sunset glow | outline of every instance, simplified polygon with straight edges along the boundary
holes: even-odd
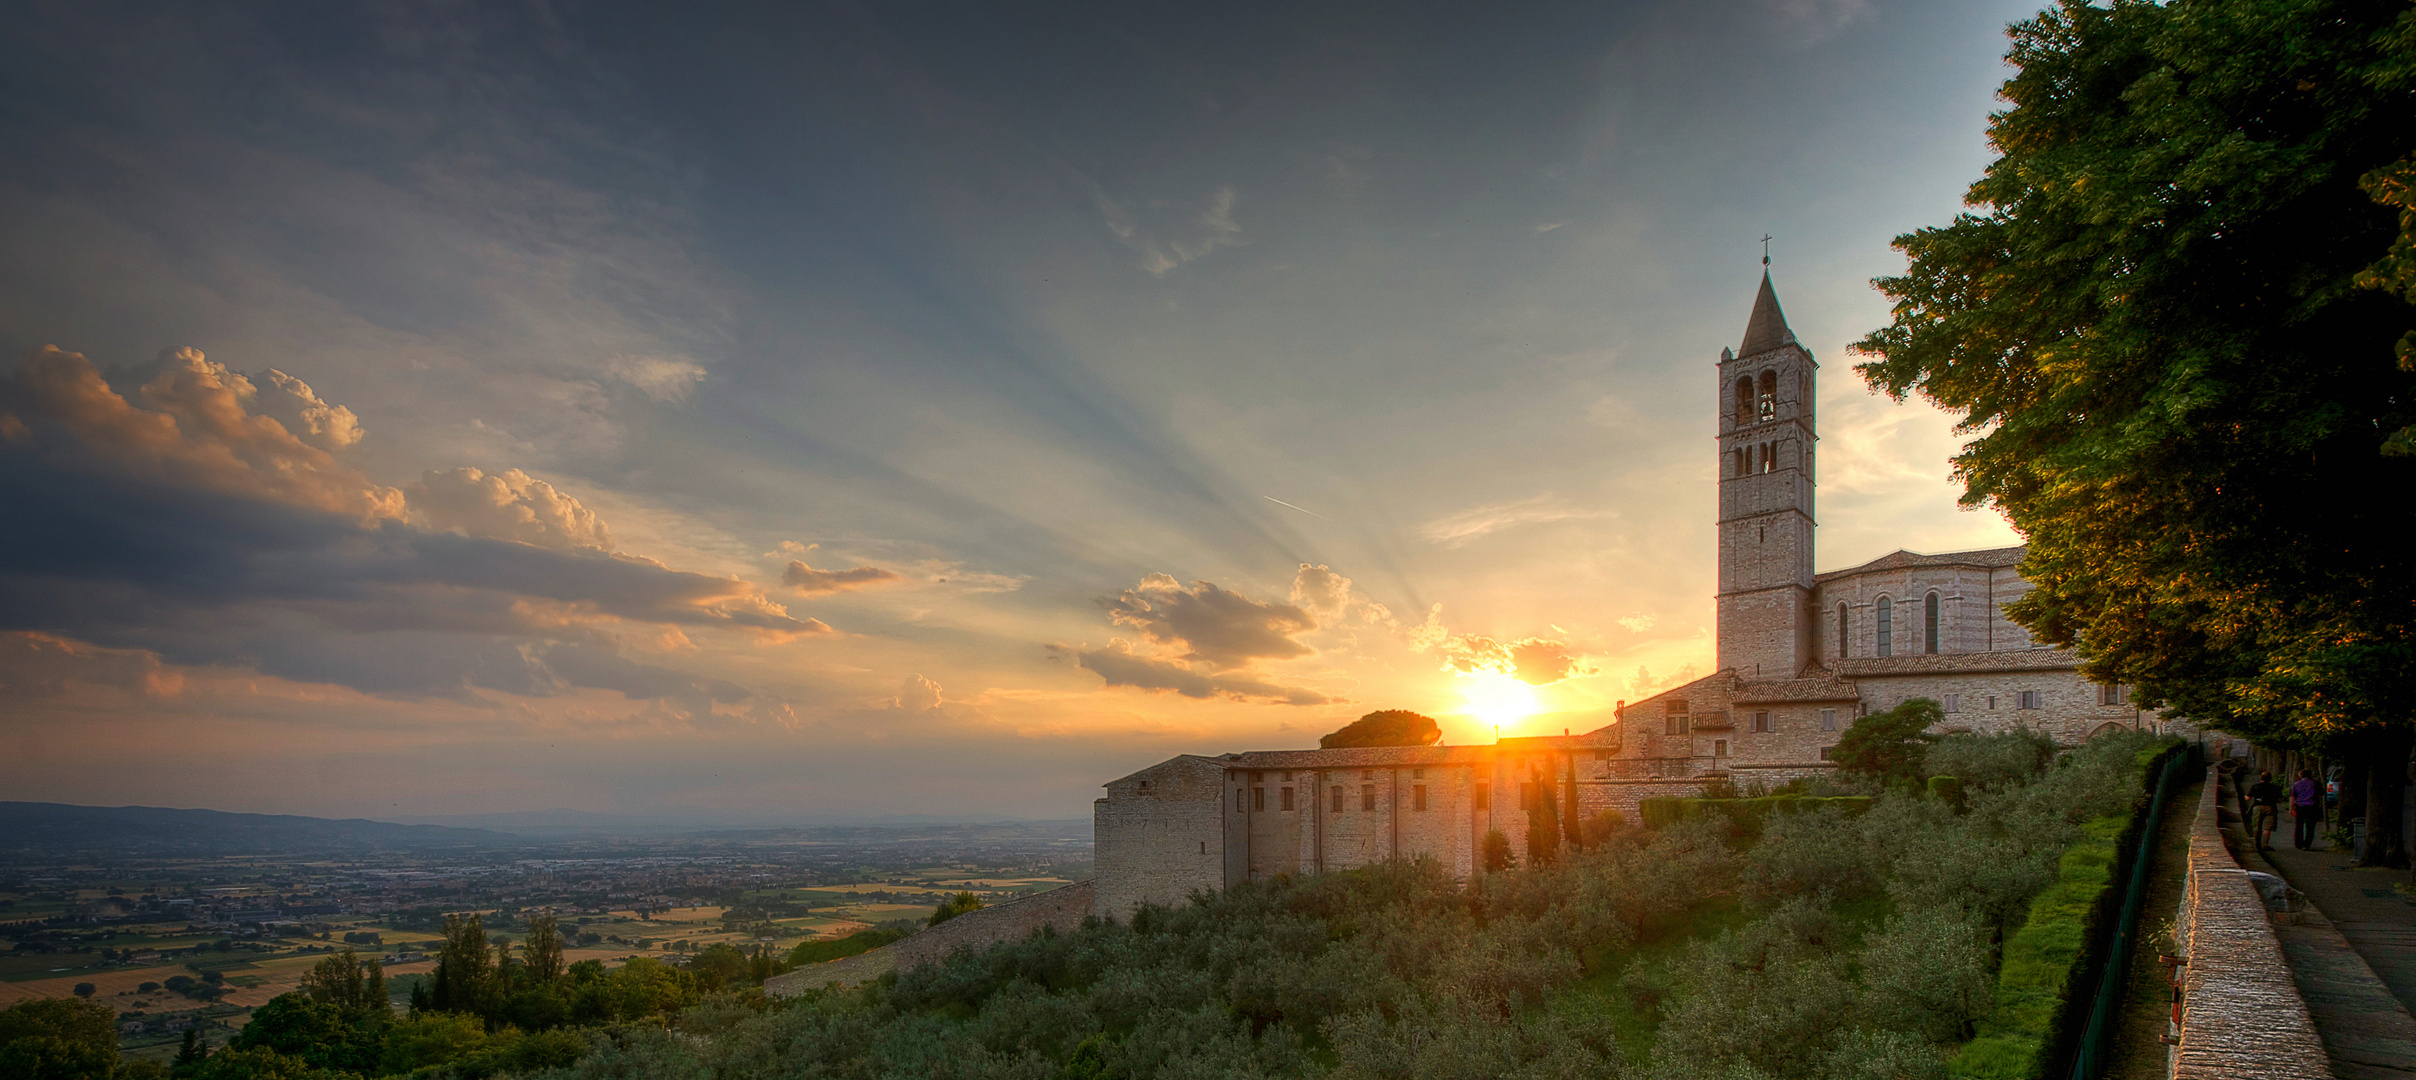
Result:
[[[1539,711],[1540,701],[1536,689],[1512,676],[1497,672],[1479,672],[1463,677],[1461,690],[1466,702],[1466,713],[1490,725],[1509,726]]]

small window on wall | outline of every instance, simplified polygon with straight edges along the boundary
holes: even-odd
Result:
[[[1665,720],[1665,733],[1671,735],[1687,734],[1690,729],[1690,703],[1683,699],[1674,699],[1664,702]]]
[[[1883,595],[1876,600],[1876,657],[1892,657],[1893,607],[1891,598]]]
[[[1331,812],[1337,814],[1344,812],[1345,790],[1342,785],[1334,785],[1331,789]]]
[[[1490,791],[1489,784],[1483,783],[1478,783],[1473,786],[1472,799],[1473,809],[1479,811],[1490,811]]]
[[[1376,784],[1363,784],[1362,789],[1362,811],[1373,812],[1376,808]]]
[[[2019,691],[2018,709],[2034,710],[2042,708],[2042,696],[2041,692],[2034,690]]]
[[[1820,710],[1821,731],[1832,732],[1838,730],[1838,717],[1836,708]]]
[[[1412,779],[1423,779],[1424,770],[1422,768],[1412,768]]]
[[[1820,748],[1819,754],[1820,760],[1827,761],[1833,760],[1833,745]]]
[[[1723,739],[1721,740],[1715,740],[1715,757],[1725,757],[1728,752],[1728,741]]]
[[[1772,731],[1771,714],[1767,711],[1757,711],[1754,713],[1752,730],[1756,733],[1768,733]]]
[[[1252,787],[1252,810],[1257,811],[1265,811],[1265,787]]]
[[[1924,599],[1924,652],[1930,654],[1939,653],[1939,627],[1941,604],[1940,594],[1932,590]]]
[[[1286,811],[1295,811],[1295,788],[1287,786],[1280,789],[1281,810]]]
[[[1841,601],[1837,606],[1836,614],[1837,622],[1837,655],[1840,659],[1850,657],[1850,618],[1848,605]]]
[[[1147,794],[1151,792],[1152,788],[1152,782],[1148,780],[1140,780],[1137,784],[1137,791],[1142,794]]]
[[[1942,712],[1951,714],[1960,712],[1960,699],[1959,694],[1943,694]]]
[[[1413,802],[1413,811],[1425,811],[1427,807],[1427,787],[1421,784],[1412,786]]]
[[[2128,684],[2101,684],[2099,688],[2101,701],[2101,705],[2112,706],[2128,705]]]

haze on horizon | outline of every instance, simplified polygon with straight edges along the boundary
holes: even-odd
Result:
[[[1947,419],[1867,392],[1843,347],[1888,317],[1868,279],[1901,268],[1889,237],[1951,216],[1983,164],[2006,26],[2036,3],[1718,0],[1656,3],[1251,6],[727,5],[9,4],[0,138],[18,151],[0,185],[0,506],[0,788],[16,799],[381,818],[551,809],[682,816],[1084,815],[1099,783],[1175,753],[1300,746],[1374,708],[1436,714],[1452,743],[1604,724],[1609,708],[1711,665],[1714,359],[1742,333],[1768,231],[1779,298],[1822,365],[1821,565],[2018,542],[1999,516],[1956,509]]]

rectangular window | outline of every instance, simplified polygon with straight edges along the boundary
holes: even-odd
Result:
[[[1728,744],[1727,740],[1715,740],[1715,757],[1723,757],[1727,755],[1728,749]]]
[[[1344,812],[1345,790],[1342,785],[1334,785],[1331,790],[1331,812],[1338,814]]]
[[[1819,752],[1820,759],[1824,761],[1832,760],[1833,745],[1828,747],[1822,747]]]
[[[1825,732],[1833,732],[1837,730],[1837,709],[1820,709],[1821,730]]]
[[[1412,779],[1423,779],[1424,773],[1423,768],[1412,768]]]
[[[1252,787],[1252,809],[1256,811],[1265,811],[1265,787]]]
[[[1425,811],[1427,807],[1427,787],[1421,784],[1413,786],[1413,811]]]
[[[1473,786],[1472,804],[1476,811],[1490,811],[1489,798],[1490,793],[1489,784],[1483,783],[1478,783]]]
[[[1752,730],[1757,733],[1768,733],[1772,731],[1771,714],[1767,711],[1755,711]]]
[[[2101,705],[2112,706],[2126,705],[2128,700],[2128,686],[2124,684],[2100,684]]]
[[[1376,784],[1363,784],[1362,789],[1362,810],[1371,812],[1376,809]]]
[[[1295,811],[1295,788],[1287,786],[1280,789],[1281,809],[1285,811]]]
[[[1950,714],[1960,712],[1960,701],[1959,694],[1945,694],[1943,698],[1942,711]]]
[[[2035,710],[2042,707],[2041,700],[2042,695],[2039,691],[2031,690],[2019,691],[2019,708],[2029,710]]]
[[[1992,712],[1996,707],[1996,696],[1989,696],[1987,699],[1987,709]]]
[[[1678,735],[1688,733],[1690,726],[1690,702],[1683,700],[1669,700],[1664,703],[1665,721],[1665,734]]]

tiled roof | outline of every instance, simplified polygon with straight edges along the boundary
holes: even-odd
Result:
[[[1917,567],[1948,566],[1987,568],[2011,568],[2020,563],[2026,550],[2026,544],[2009,547],[1937,554],[1925,554],[1899,550],[1858,566],[1816,574],[1815,583],[1870,572]]]
[[[1816,664],[1807,667],[1801,678],[1787,680],[1740,680],[1731,692],[1730,701],[1740,704],[1794,702],[1853,701],[1859,699],[1859,692],[1851,682],[1840,678]]]

